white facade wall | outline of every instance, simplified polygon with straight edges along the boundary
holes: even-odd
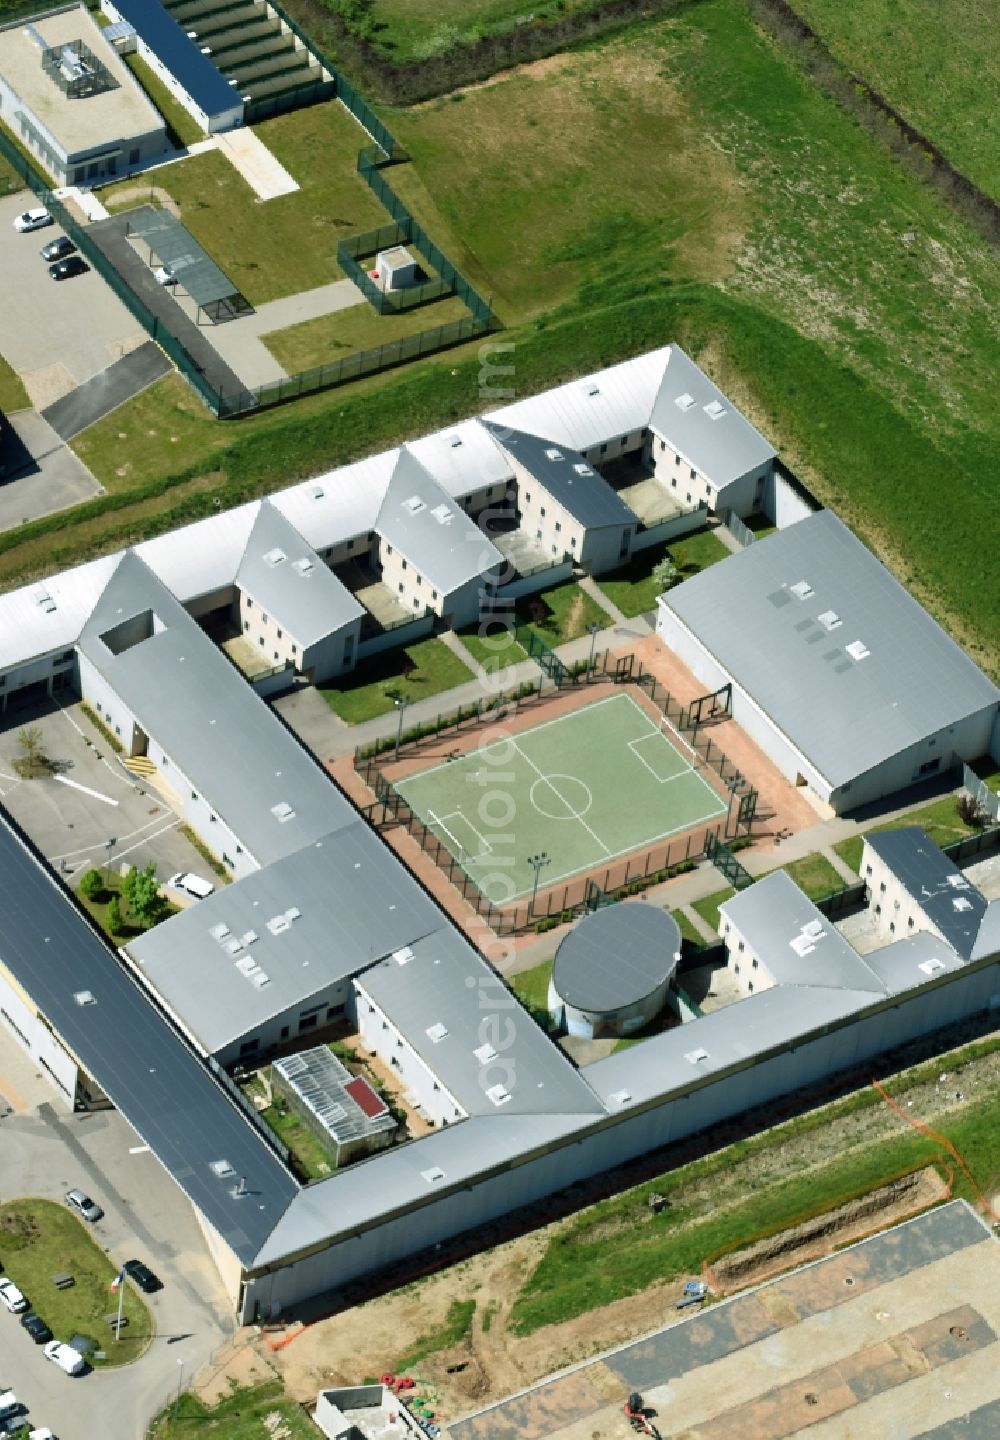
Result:
[[[919,931],[930,932],[945,940],[938,927],[934,925],[915,899],[866,841],[863,848],[862,875],[870,894],[870,910],[879,933],[888,939],[898,939]]]
[[[708,512],[703,503],[697,508],[681,514],[649,527],[641,529],[632,537],[631,550],[632,554],[661,544],[667,544],[672,540],[696,530],[705,525]]]
[[[471,518],[478,519],[482,512],[492,506],[500,506],[507,496],[509,487],[505,481],[492,486],[488,486],[468,493],[458,497],[458,502],[465,511]]]
[[[313,683],[320,684],[333,677],[351,671],[356,664],[360,639],[362,617],[358,616],[353,621],[315,643],[303,649],[300,664],[297,668],[308,675]]]
[[[766,496],[768,478],[773,470],[773,462],[769,460],[732,481],[718,488],[716,509],[733,511],[740,518],[745,518],[761,510]]]
[[[298,641],[280,622],[276,617],[265,610],[247,593],[240,591],[238,603],[238,621],[245,639],[257,648],[262,658],[272,665],[290,663],[298,670],[302,665],[302,648]]]
[[[923,779],[945,774],[960,760],[970,761],[988,752],[997,710],[992,702],[978,712],[934,733],[886,760],[877,767],[861,774],[832,792],[830,800],[838,812],[852,809],[897,792]]]
[[[344,1236],[324,1251],[246,1283],[242,1319],[250,1319],[256,1302],[264,1315],[398,1261],[466,1231],[481,1231],[483,1224],[594,1174],[615,1168],[627,1160],[712,1127],[736,1115],[817,1082],[921,1035],[988,1008],[1000,1008],[1000,962],[984,967],[967,967],[925,987],[913,997],[882,1005],[763,1059],[753,1059],[685,1094],[668,1096],[641,1109],[606,1119],[588,1133],[570,1135],[566,1145],[497,1172],[364,1231]]]
[[[656,479],[677,499],[678,503],[690,505],[704,503],[713,513],[717,508],[718,487],[711,478],[705,475],[684,458],[667,439],[651,431],[644,446],[644,459],[651,468]]]
[[[403,1081],[408,1101],[436,1125],[450,1124],[465,1118],[466,1112],[370,996],[359,981],[355,981],[358,1030],[365,1048],[374,1052],[397,1073]]]
[[[371,562],[378,553],[377,537],[372,532],[361,532],[317,551],[331,569],[340,564],[354,559],[364,562]]]
[[[142,732],[132,713],[115,691],[87,658],[80,653],[79,660],[79,673],[82,698],[88,703],[120,742],[126,755],[130,756],[141,752],[140,748]]]
[[[772,988],[774,983],[759,954],[749,944],[738,929],[722,915],[717,932],[725,940],[727,948],[727,968],[736,987],[746,996]]]
[[[554,560],[560,560],[564,553],[569,553],[580,563],[584,552],[586,535],[584,529],[561,505],[554,501],[546,489],[515,461],[513,465],[516,477],[517,507],[520,514],[520,528]]]
[[[772,466],[764,490],[764,496],[761,508],[763,512],[779,530],[791,525],[815,512],[807,500]]]
[[[214,1058],[225,1068],[239,1062],[257,1064],[261,1058],[303,1035],[322,1032],[324,1028],[338,1022],[353,1004],[353,985],[351,977],[328,983],[315,993],[265,1020],[214,1053]]]
[[[72,1113],[77,1093],[78,1067],[75,1060],[40,1016],[37,1008],[5,970],[0,955],[0,1043],[6,1037],[12,1037],[37,1066],[42,1069],[65,1107]]]
[[[400,605],[418,615],[428,607],[439,617],[443,612],[444,596],[412,562],[384,539],[379,540],[379,557],[382,569],[382,582],[393,594]]]

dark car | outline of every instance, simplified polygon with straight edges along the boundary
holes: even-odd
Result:
[[[152,1293],[162,1288],[162,1283],[154,1273],[143,1263],[135,1258],[126,1262],[122,1268],[144,1293]]]
[[[21,1316],[21,1324],[36,1344],[44,1344],[53,1338],[51,1330],[37,1313],[30,1311]]]
[[[49,242],[41,248],[40,255],[45,261],[54,262],[65,258],[75,252],[76,248],[72,241],[64,234]]]
[[[80,256],[74,254],[49,266],[48,273],[52,279],[59,281],[74,277],[86,272],[89,268]]]

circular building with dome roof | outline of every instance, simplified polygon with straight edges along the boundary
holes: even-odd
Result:
[[[558,946],[548,990],[548,1009],[554,1021],[570,1035],[595,1039],[627,1036],[647,1026],[662,1009],[681,956],[681,933],[670,913],[644,901],[618,903],[589,913]]]

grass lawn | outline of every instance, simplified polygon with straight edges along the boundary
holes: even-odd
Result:
[[[117,1312],[118,1297],[109,1288],[118,1268],[97,1245],[85,1225],[64,1206],[43,1199],[25,1198],[0,1205],[0,1252],[4,1273],[19,1287],[59,1340],[69,1341],[77,1333],[93,1339],[106,1358],[91,1357],[95,1366],[102,1368],[130,1363],[145,1351],[153,1333],[152,1316],[131,1281],[124,1282],[124,1316],[129,1320],[118,1343],[103,1316]],[[64,1272],[74,1275],[74,1286],[60,1291],[52,1284],[52,1275]]]
[[[682,909],[678,908],[669,912],[680,928],[682,940],[696,947],[702,947],[706,942],[701,934],[686,915]]]
[[[320,688],[319,692],[338,716],[348,724],[357,724],[391,712],[394,708],[394,695],[404,699],[408,705],[468,682],[474,676],[440,639],[430,638],[405,647],[402,651],[391,651],[363,664],[338,687]]]
[[[453,296],[395,315],[381,315],[366,302],[265,335],[261,338],[267,349],[290,375],[340,359],[356,351],[376,349],[380,346],[468,318],[469,312],[463,302]]]
[[[719,905],[733,896],[736,892],[733,887],[728,886],[720,890],[693,902],[691,908],[708,924],[712,931],[717,933],[720,922]]]
[[[301,1120],[287,1108],[273,1106],[261,1112],[262,1118],[289,1150],[292,1169],[296,1172],[300,1179],[307,1181],[324,1177],[332,1173],[337,1168],[333,1156],[306,1127]]]
[[[529,969],[520,972],[510,977],[510,985],[524,1006],[548,1029],[548,1009],[547,1005],[548,987],[552,972],[553,960],[549,959]]]
[[[745,520],[746,525],[754,534],[758,541],[775,532],[776,528],[767,517],[761,514],[753,514]]]
[[[796,0],[796,9],[813,27],[837,57],[865,80],[943,152],[956,167],[995,198],[1000,199],[1000,153],[995,143],[994,119],[1000,108],[1000,49],[995,42],[1000,14],[995,0],[967,0],[964,4],[942,6],[938,0],[896,0],[889,6],[882,0],[855,0],[846,5],[839,0]]]
[[[860,868],[863,849],[863,840],[861,836],[853,836],[836,843],[832,848],[845,863],[855,872],[860,873]]]
[[[610,617],[578,583],[570,581],[526,599],[518,605],[518,612],[524,616],[524,629],[534,632],[548,647],[553,648],[585,635],[593,624],[605,629],[612,622]]]
[[[397,1356],[392,1368],[398,1374],[412,1369],[431,1354],[457,1345],[470,1334],[476,1306],[476,1300],[455,1299],[451,1302],[442,1326],[437,1330],[419,1337],[408,1349]]]
[[[214,1407],[209,1407],[189,1393],[182,1394],[178,1403],[171,1403],[155,1420],[150,1431],[151,1440],[197,1440],[207,1435],[213,1440],[265,1440],[269,1435],[278,1434],[282,1440],[315,1440],[317,1426],[301,1405],[285,1397],[281,1382],[276,1380],[251,1389],[238,1389]]]
[[[487,624],[483,635],[480,625],[456,633],[458,638],[472,656],[487,672],[492,673],[518,663],[526,658],[526,652],[517,639],[514,630],[499,622],[493,625]]]
[[[30,401],[20,379],[15,371],[0,355],[0,412],[7,414],[30,407]]]
[[[843,888],[845,882],[832,864],[821,854],[817,852],[801,858],[782,867],[810,899],[816,900]]]
[[[971,767],[980,779],[984,781],[988,788],[995,793],[1000,794],[1000,768],[991,757],[987,756],[973,763]]]
[[[637,554],[621,569],[599,578],[596,582],[604,594],[629,618],[655,610],[658,596],[664,590],[652,576],[665,551],[660,547],[652,547],[647,551]],[[730,553],[707,527],[666,546],[666,551],[675,561],[680,572],[680,579],[685,579],[724,558]]]
[[[336,260],[337,241],[343,236],[384,224],[389,217],[356,172],[356,155],[369,139],[339,102],[332,101],[276,118],[256,128],[259,135],[300,184],[299,191],[263,203],[225,157],[218,150],[196,155],[157,172],[155,181],[179,204],[182,222],[254,305],[325,284],[342,276]],[[108,209],[134,204],[135,181],[128,181],[100,192]]]
[[[136,53],[122,57],[166,123],[168,136],[172,144],[181,149],[205,138],[205,133],[190,114],[174,97],[149,66]]]

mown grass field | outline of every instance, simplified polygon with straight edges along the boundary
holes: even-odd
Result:
[[[259,1440],[277,1433],[284,1440],[314,1440],[317,1430],[315,1423],[301,1405],[285,1397],[280,1380],[276,1380],[251,1389],[240,1388],[213,1407],[207,1406],[191,1393],[184,1393],[155,1419],[149,1433],[156,1440],[193,1440],[197,1437],[208,1436],[213,1440]]]
[[[795,9],[823,39],[833,54],[876,90],[945,154],[955,167],[994,198],[1000,199],[1000,147],[996,142],[996,117],[1000,109],[1000,3],[996,0],[962,0],[959,4],[934,0],[822,0],[793,0]]]
[[[333,711],[348,724],[357,724],[392,712],[397,698],[409,705],[473,680],[473,672],[438,638],[428,638],[406,646],[402,651],[390,650],[363,663],[338,686],[322,687],[319,692]]]
[[[372,350],[404,338],[467,318],[469,313],[463,302],[453,296],[397,314],[380,314],[366,302],[262,336],[263,343],[288,374],[294,374],[341,359],[354,352]]]

